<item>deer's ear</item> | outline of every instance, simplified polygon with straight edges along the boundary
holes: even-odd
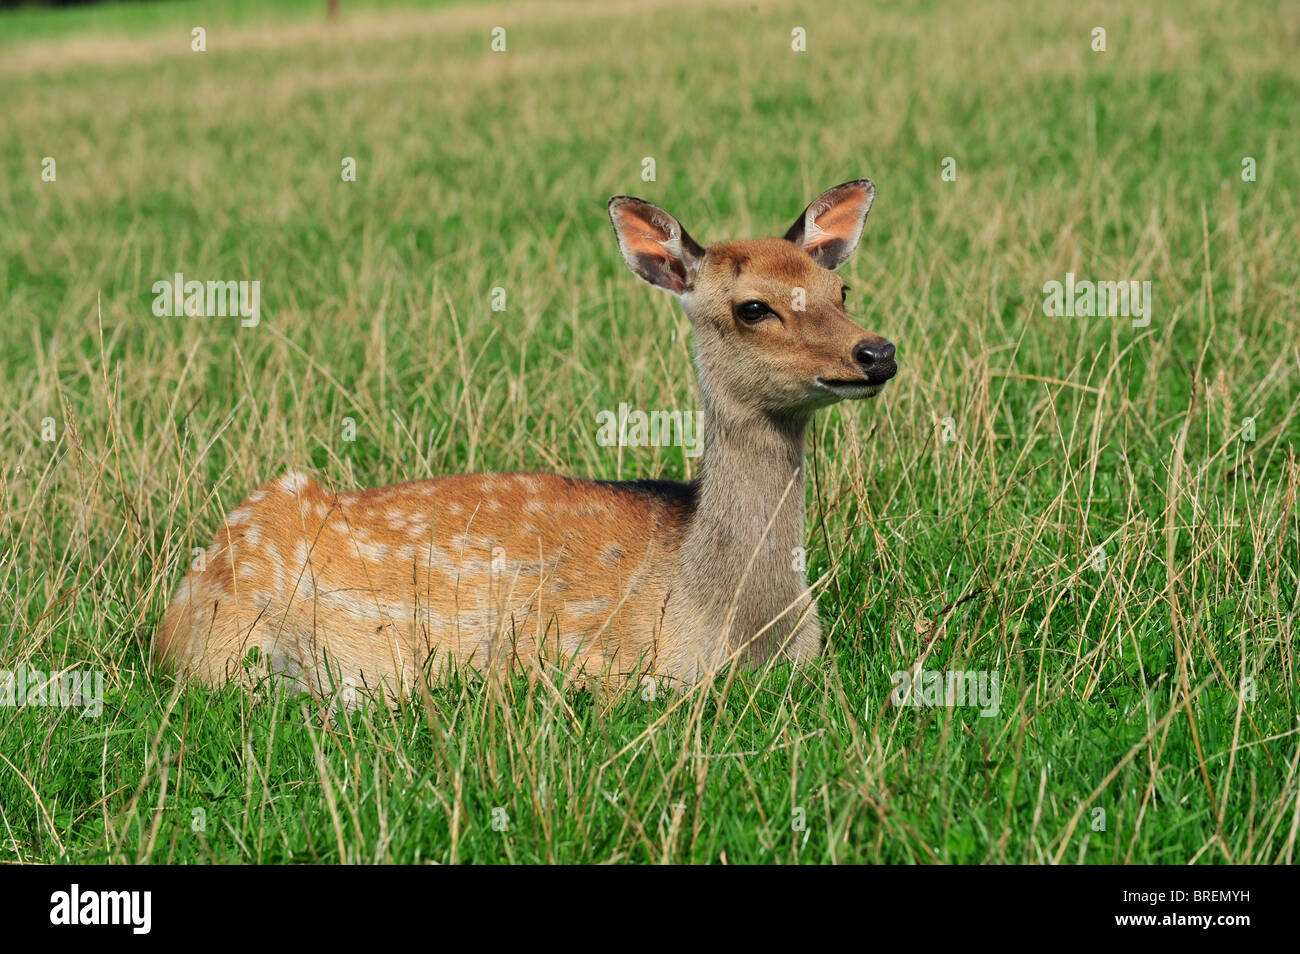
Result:
[[[704,249],[694,241],[673,216],[651,203],[633,197],[620,195],[609,199],[608,210],[623,258],[631,270],[643,280],[680,296],[692,287],[696,269],[704,255]]]
[[[783,237],[802,248],[823,267],[834,270],[845,262],[857,246],[869,211],[875,196],[875,186],[869,179],[860,179],[844,183],[829,189],[808,206]]]

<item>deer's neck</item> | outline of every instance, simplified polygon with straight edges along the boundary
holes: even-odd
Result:
[[[804,543],[805,441],[808,419],[777,420],[764,413],[740,407],[702,388],[706,444],[700,472],[695,513],[686,533],[682,555],[683,584],[695,602],[714,620],[730,618],[729,641],[734,648],[748,641],[807,592],[801,556]],[[787,636],[802,614],[797,605],[763,636],[749,643],[750,655],[764,657]]]

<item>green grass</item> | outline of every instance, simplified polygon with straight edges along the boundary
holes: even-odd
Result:
[[[136,862],[1292,862],[1300,810],[1296,644],[1300,399],[1296,10],[1282,3],[984,4],[969,12],[920,1],[895,10],[771,3],[359,8],[345,0],[343,28],[327,29],[312,5],[288,4],[260,29],[252,8],[232,8],[198,55],[151,4],[77,16],[43,10],[0,14],[0,222],[0,669],[100,669],[107,679],[102,716],[34,706],[0,713],[0,860]],[[397,709],[336,713],[327,700],[187,687],[150,667],[150,636],[190,554],[249,489],[296,465],[337,489],[485,469],[540,469],[601,478],[688,477],[695,465],[678,448],[612,449],[596,445],[596,412],[617,406],[696,407],[687,322],[668,298],[633,279],[619,260],[603,205],[626,191],[665,205],[702,241],[781,231],[822,188],[865,174],[880,190],[858,254],[844,270],[861,323],[898,343],[902,373],[881,398],[821,415],[813,441],[809,579],[830,573],[819,598],[830,646],[814,666],[737,671],[682,695],[563,693],[536,682],[453,679]],[[151,283],[174,274],[262,282],[262,323],[153,317]],[[1045,318],[1041,286],[1066,275],[1153,282],[1153,321]],[[998,672],[1001,709],[891,707],[890,674],[922,662],[925,668]],[[488,52],[491,27],[508,28],[508,53]],[[359,182],[340,181],[341,157],[358,158]],[[1090,51],[1090,30],[1107,27],[1108,53]],[[808,53],[790,51],[793,27],[808,30]],[[42,157],[57,159],[57,182],[40,181]],[[492,287],[507,289],[507,311],[489,310]],[[1257,159],[1258,181],[1241,180],[1242,157]],[[640,180],[644,156],[657,159],[657,182]],[[943,157],[957,159],[957,181],[940,178]]]
[[[38,6],[39,0],[19,1],[19,6],[3,14],[0,48],[36,41],[60,41],[72,35],[85,35],[96,38],[131,38],[149,31],[179,33],[186,44],[193,28],[199,26],[209,29],[236,28],[323,20],[327,12],[327,0],[275,0],[272,5],[263,0],[113,0],[60,7]],[[349,18],[357,14],[406,9],[425,10],[449,4],[452,0],[340,0],[340,14],[346,12]]]

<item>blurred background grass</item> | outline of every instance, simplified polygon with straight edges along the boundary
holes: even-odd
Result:
[[[29,708],[0,728],[6,847],[17,857],[179,860],[635,860],[1290,861],[1296,838],[1297,379],[1299,13],[1288,3],[938,4],[637,3],[343,4],[340,23],[326,24],[323,2],[278,4],[141,3],[0,12],[0,453],[0,668],[97,666],[108,671],[112,703],[100,724]],[[417,704],[418,718],[374,714],[341,734],[287,699],[251,707],[235,693],[182,692],[147,667],[149,635],[192,547],[205,545],[226,508],[289,465],[339,489],[480,469],[546,469],[590,477],[691,476],[681,448],[599,448],[594,415],[607,407],[695,407],[688,324],[671,301],[634,280],[619,261],[603,207],[609,194],[635,193],[669,208],[700,241],[779,233],[822,188],[863,174],[880,190],[857,256],[844,270],[861,323],[898,343],[901,373],[882,399],[825,413],[815,436],[809,579],[831,571],[821,600],[832,649],[805,673],[746,674],[673,703],[563,701],[524,685],[506,702],[467,684]],[[1003,673],[1001,716],[887,707],[890,672],[923,664]],[[1154,283],[1153,322],[1044,317],[1041,286],[1066,275]],[[191,279],[261,280],[262,321],[153,317],[151,284],[179,271]],[[184,809],[220,800],[237,802],[243,821],[194,834]],[[485,822],[500,804],[526,824],[507,842]],[[790,826],[796,805],[818,815],[804,844]],[[291,754],[250,754],[278,730]],[[506,28],[507,52],[491,53],[491,28]],[[190,51],[193,26],[206,27],[207,52]],[[357,159],[358,182],[340,180],[342,158]],[[1089,829],[1094,806],[1110,811],[1106,831]],[[507,289],[506,312],[489,310],[495,286]],[[1107,52],[1090,49],[1095,26],[1107,29]],[[57,160],[57,182],[40,180],[45,156]],[[1257,160],[1257,181],[1242,181],[1242,158]],[[807,31],[807,52],[791,51],[793,29]],[[395,795],[401,778],[434,788]],[[565,792],[538,797],[539,776]],[[110,738],[123,758],[102,765]]]

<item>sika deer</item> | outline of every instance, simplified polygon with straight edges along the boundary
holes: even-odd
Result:
[[[420,481],[379,489],[334,494],[294,471],[256,491],[227,518],[207,552],[204,567],[183,579],[155,637],[156,656],[209,684],[250,676],[243,662],[251,647],[260,648],[264,665],[318,693],[347,683],[405,695],[418,678],[461,665],[482,671],[503,663],[553,664],[590,677],[650,673],[682,684],[699,680],[729,660],[808,659],[820,650],[820,623],[804,575],[792,569],[794,549],[804,545],[804,438],[813,411],[842,399],[874,396],[897,371],[892,343],[862,330],[844,310],[846,285],[833,274],[857,246],[875,191],[869,180],[855,180],[829,190],[810,205],[783,237],[700,246],[668,212],[640,199],[617,195],[607,205],[622,256],[635,275],[678,296],[693,325],[706,441],[698,478],[691,483],[587,481],[546,474],[481,474]]]

